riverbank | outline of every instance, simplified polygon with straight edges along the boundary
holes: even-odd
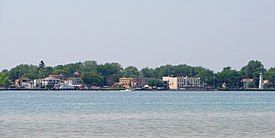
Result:
[[[98,89],[0,89],[0,91],[207,91],[205,92],[210,91],[275,91],[275,89],[261,89],[263,90],[255,89],[214,89],[209,90],[201,89],[189,89],[173,90],[168,90],[160,89],[162,90],[154,89],[132,89],[116,88],[102,88]]]

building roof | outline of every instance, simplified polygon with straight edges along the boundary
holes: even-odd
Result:
[[[61,79],[53,77],[48,77],[41,80],[44,80],[42,81],[53,80],[61,80]]]
[[[247,79],[242,79],[243,84],[244,83],[248,83],[253,82],[253,79],[245,78]]]

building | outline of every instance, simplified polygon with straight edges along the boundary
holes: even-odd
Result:
[[[36,79],[34,80],[33,81],[33,87],[40,88],[41,88],[42,84],[42,79]]]
[[[41,86],[45,88],[52,88],[61,83],[62,83],[62,77],[63,79],[62,75],[48,75],[50,76],[41,80]]]
[[[179,89],[178,84],[178,78],[176,77],[163,77],[163,81],[166,85],[167,83],[168,88],[172,90],[178,90]]]
[[[15,80],[15,87],[18,88],[28,88],[28,89],[32,88],[31,81],[28,77],[20,77],[20,78]]]
[[[75,77],[71,78],[70,78],[65,81],[65,83],[73,86],[80,85],[82,84],[82,82],[81,78]]]
[[[147,85],[149,80],[146,78],[134,78],[133,77],[132,82],[131,86],[132,84],[132,88],[142,88],[146,85]]]
[[[131,89],[132,84],[132,80],[134,79],[131,78],[120,78],[119,81],[118,85],[121,87],[129,89],[130,87]]]
[[[200,78],[193,77],[189,77],[185,76],[187,77],[163,77],[163,82],[168,85],[168,88],[172,90],[186,89],[193,88],[201,88],[205,86],[203,85],[202,84]]]
[[[129,89],[130,88],[142,88],[146,85],[148,84],[148,79],[146,78],[120,78],[119,81],[120,82],[116,85],[120,85],[118,86]]]
[[[73,77],[71,78],[70,78],[64,81],[64,83],[65,85],[74,87],[78,89],[84,89],[85,87],[86,86],[82,83],[82,79],[78,77]]]
[[[62,80],[64,80],[64,76],[61,74],[59,75],[49,75],[50,78],[56,78]]]
[[[187,77],[178,77],[178,84],[179,88],[197,88],[202,87],[201,81],[200,78],[193,77],[189,77],[185,76]]]

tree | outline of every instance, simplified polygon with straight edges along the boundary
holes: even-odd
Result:
[[[161,78],[165,76],[173,76],[174,74],[174,70],[172,65],[164,65],[166,66],[162,66],[157,68],[156,69],[157,78]]]
[[[14,81],[19,78],[23,76],[26,77],[30,78],[31,79],[35,79],[39,78],[38,73],[39,75],[39,67],[37,66],[31,65],[27,65],[21,64],[23,65],[16,66],[16,67],[11,69],[8,73],[9,77],[10,80]]]
[[[8,73],[8,71],[9,70],[6,69],[2,70],[2,73]]]
[[[148,81],[148,85],[152,87],[163,87],[164,85],[163,81],[162,81],[158,79],[151,79]]]
[[[92,60],[93,61],[86,61],[83,63],[82,63],[79,71],[83,72],[96,71],[97,66],[98,66],[97,62]]]
[[[81,79],[82,79],[84,83],[90,86],[103,86],[105,82],[104,81],[103,77],[98,74],[94,72],[84,72],[83,74],[82,72]]]
[[[140,76],[140,74],[137,68],[133,66],[128,66],[130,67],[126,67],[124,70],[124,77],[127,77],[136,78]]]
[[[213,71],[210,70],[202,67],[195,67],[194,70],[195,73],[197,78],[198,76],[201,80],[209,85],[212,85],[213,87],[214,83],[214,76],[215,76]]]
[[[44,68],[45,66],[45,64],[43,60],[41,62],[40,60],[39,66],[40,68]]]
[[[250,78],[254,80],[254,87],[258,86],[259,78],[260,73],[264,73],[263,74],[267,71],[266,70],[261,62],[257,60],[253,60],[249,62],[246,66],[242,67],[241,71],[240,71],[243,79],[244,78]]]
[[[272,83],[273,86],[275,86],[275,68],[270,68],[266,73],[265,75],[267,80]]]
[[[141,75],[146,78],[156,78],[157,74],[156,76],[156,70],[155,69],[146,67],[147,68],[143,68],[141,71]]]
[[[180,65],[174,66],[172,68],[173,76],[185,76],[194,77],[196,75],[193,67],[183,64],[184,65]]]
[[[217,80],[218,86],[220,86],[224,83],[228,84],[227,85],[227,87],[232,88],[237,88],[241,87],[241,76],[239,72],[235,70],[232,70],[230,66],[229,67],[225,67],[222,71],[222,72],[217,73]]]
[[[107,77],[114,74],[120,75],[122,71],[122,68],[120,64],[116,63],[106,63],[102,65],[100,65],[98,66],[96,70],[97,70],[98,73],[102,76]]]
[[[5,73],[0,73],[0,87],[8,87],[11,83],[9,79],[7,74]]]
[[[258,79],[260,73],[265,73],[266,70],[260,61],[256,60],[253,60],[249,62],[246,66],[242,67],[241,72],[243,78],[249,78]]]

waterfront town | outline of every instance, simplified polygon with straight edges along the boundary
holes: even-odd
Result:
[[[153,86],[148,84],[151,78],[119,78],[119,82],[115,82],[111,87],[105,86],[104,87],[94,86],[89,87],[85,85],[79,75],[76,75],[74,77],[66,79],[61,75],[50,75],[47,77],[42,79],[38,79],[32,80],[26,77],[22,77],[16,80],[12,88],[19,89],[28,89],[41,90],[45,89],[50,90],[103,90],[158,90],[210,90],[206,83],[203,83],[200,78],[196,77],[181,76],[177,77],[163,77],[162,81],[162,85],[158,86]],[[243,79],[243,89],[252,89],[248,86],[250,86],[254,79]],[[269,81],[260,79],[260,81],[258,89],[263,90],[263,86],[267,84]],[[226,83],[223,83],[221,87],[225,89],[226,87]],[[74,73],[79,74],[79,72]]]
[[[268,70],[264,69],[262,64],[258,61],[251,61],[240,71],[233,70],[231,67],[225,67],[222,72],[215,73],[208,69],[200,67],[193,67],[186,65],[176,65],[178,66],[167,65],[156,68],[145,68],[139,71],[136,67],[130,66],[123,69],[118,63],[108,63],[99,65],[94,61],[88,61],[81,63],[70,64],[62,66],[62,65],[55,67],[46,67],[44,62],[42,60],[38,66],[32,65],[20,65],[10,70],[5,70],[0,73],[0,89],[5,90],[168,90],[175,91],[179,90],[184,91],[192,91],[231,90],[274,90],[275,72],[274,67]]]

